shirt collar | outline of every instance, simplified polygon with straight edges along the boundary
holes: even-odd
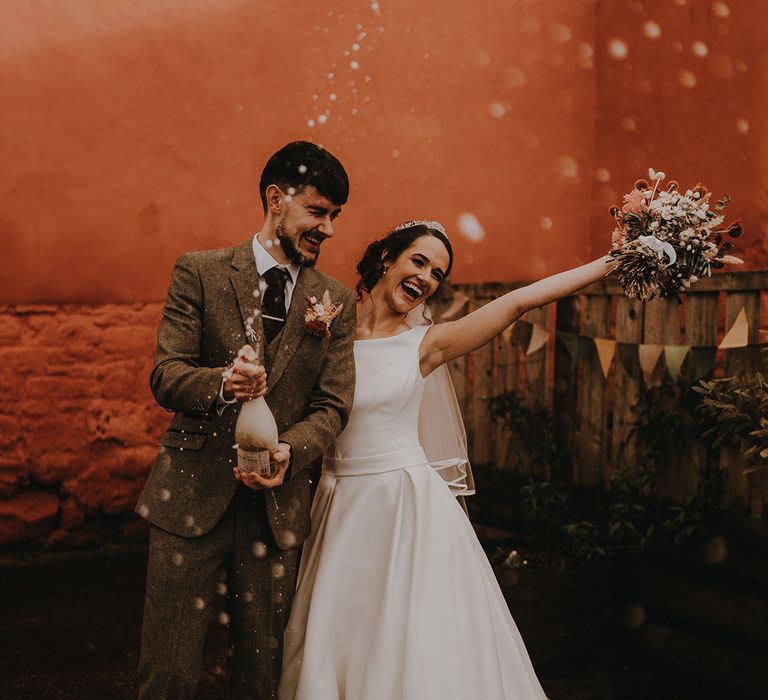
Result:
[[[253,238],[253,249],[257,270],[261,277],[270,269],[277,266],[282,267],[287,270],[291,278],[293,284],[295,284],[300,271],[300,267],[292,262],[286,265],[282,265],[276,261],[260,242],[257,233]]]

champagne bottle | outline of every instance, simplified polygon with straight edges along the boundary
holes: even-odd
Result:
[[[237,444],[238,467],[242,470],[248,472],[255,472],[262,476],[271,476],[273,472],[270,462],[270,455],[278,449],[278,432],[274,417],[263,397],[259,397],[243,403],[235,426],[235,437]]]
[[[273,472],[269,456],[278,449],[278,433],[275,419],[264,398],[258,397],[243,403],[235,427],[235,437],[237,448],[238,467],[245,472],[254,472],[262,476],[271,476]],[[260,361],[263,365],[261,350],[265,345],[258,339],[262,332],[257,334],[252,325],[253,319],[249,319],[246,328],[246,334],[257,357],[262,358]],[[237,355],[244,360],[243,348]],[[258,317],[255,311],[253,317]]]

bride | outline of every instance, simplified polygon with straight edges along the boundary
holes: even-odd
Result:
[[[573,293],[612,270],[608,256],[508,293],[459,320],[438,324],[412,324],[413,312],[436,292],[452,268],[453,251],[442,224],[430,221],[408,221],[368,247],[357,268],[359,305],[355,347],[356,387],[350,421],[326,455],[312,510],[312,532],[304,547],[298,586],[286,632],[280,700],[482,700],[546,698],[486,557],[465,514],[447,484],[430,464],[419,440],[418,423],[425,378],[446,362],[480,348],[528,310]]]

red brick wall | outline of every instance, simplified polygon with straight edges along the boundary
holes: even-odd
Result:
[[[125,523],[155,455],[157,439],[168,423],[168,414],[154,404],[148,386],[155,330],[160,315],[160,303],[124,305],[19,305],[0,308],[0,457],[0,545],[38,538],[49,545],[71,544],[118,535],[113,529]],[[130,525],[126,534],[131,535],[136,526]]]

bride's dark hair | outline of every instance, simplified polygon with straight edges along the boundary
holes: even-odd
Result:
[[[453,251],[450,242],[445,234],[441,231],[424,224],[415,224],[410,226],[393,230],[386,236],[369,244],[357,266],[357,271],[360,277],[356,285],[357,299],[361,300],[364,293],[369,293],[381,278],[384,271],[384,262],[393,262],[417,239],[425,235],[430,235],[439,239],[447,249],[449,256],[449,262],[448,267],[445,271],[445,278],[451,271],[453,260]]]

